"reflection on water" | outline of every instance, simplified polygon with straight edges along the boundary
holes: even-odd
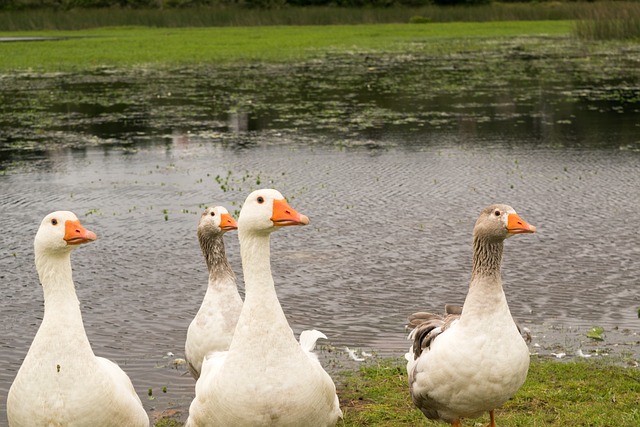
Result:
[[[228,116],[228,129],[230,132],[237,133],[247,132],[251,130],[257,130],[254,125],[250,119],[250,114],[247,112],[230,112]]]
[[[575,350],[585,345],[579,337],[594,324],[626,337],[624,350],[637,351],[640,243],[632,225],[640,222],[638,104],[577,96],[575,85],[555,86],[546,82],[447,94],[415,90],[426,77],[419,66],[406,76],[389,73],[403,68],[385,64],[327,78],[318,69],[281,76],[268,68],[259,88],[223,69],[204,75],[187,75],[180,86],[168,78],[109,74],[14,77],[0,92],[3,98],[0,137],[0,203],[6,232],[0,235],[3,250],[0,259],[0,352],[4,363],[0,370],[0,406],[42,318],[42,294],[33,263],[32,244],[37,225],[45,214],[56,209],[72,209],[100,239],[73,252],[73,269],[86,329],[96,354],[114,359],[128,372],[150,413],[190,403],[194,382],[173,360],[182,356],[186,330],[204,295],[208,273],[194,233],[199,215],[205,204],[222,204],[235,214],[248,193],[258,187],[277,187],[299,211],[311,217],[310,226],[278,231],[272,241],[273,270],[279,297],[295,333],[312,326],[325,332],[332,346],[370,349],[384,355],[400,356],[408,348],[403,327],[407,314],[417,310],[440,310],[445,303],[460,303],[464,297],[470,272],[471,230],[480,209],[493,202],[510,203],[539,233],[508,239],[502,275],[513,315],[535,332],[539,328],[567,328],[575,332],[568,340]],[[227,253],[242,283],[237,235],[227,233]],[[347,362],[339,353],[325,353],[322,360],[334,370]],[[146,399],[149,387],[153,389],[155,400]],[[16,100],[10,112],[6,100]]]

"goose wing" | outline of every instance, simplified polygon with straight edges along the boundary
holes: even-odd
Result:
[[[433,341],[442,333],[455,324],[460,317],[462,310],[462,306],[452,305],[445,305],[445,315],[434,314],[426,312],[418,312],[409,316],[409,321],[407,328],[411,330],[408,338],[413,341],[412,347],[414,360],[418,358],[424,350],[429,348]]]
[[[114,402],[119,401],[121,411],[131,423],[130,425],[149,425],[149,419],[142,405],[140,398],[136,392],[130,379],[126,373],[114,362],[108,359],[101,357],[96,357],[98,364],[109,376],[112,380],[115,387],[107,395],[113,396]]]

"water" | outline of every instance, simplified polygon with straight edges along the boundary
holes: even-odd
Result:
[[[636,224],[640,223],[639,114],[637,104],[589,96],[579,99],[565,94],[588,90],[569,79],[561,85],[540,79],[519,86],[452,93],[415,92],[386,83],[371,91],[363,81],[418,81],[422,68],[397,68],[385,62],[372,71],[348,69],[333,79],[321,78],[324,65],[302,67],[283,77],[283,69],[218,69],[195,72],[182,80],[179,74],[98,73],[94,75],[4,76],[0,139],[0,203],[5,233],[0,234],[0,358],[0,425],[5,425],[6,394],[43,316],[42,293],[33,262],[33,238],[43,215],[58,209],[72,210],[99,239],[73,252],[74,277],[87,332],[95,353],[118,362],[129,375],[152,418],[171,408],[186,409],[193,396],[194,382],[174,360],[183,357],[186,330],[204,295],[208,273],[196,237],[196,224],[204,205],[221,204],[236,214],[247,194],[257,187],[278,188],[296,209],[310,217],[311,225],[280,230],[272,237],[272,264],[279,299],[295,333],[315,327],[329,336],[321,360],[333,372],[352,365],[344,347],[400,358],[408,347],[404,327],[406,316],[415,311],[439,311],[445,303],[462,303],[470,274],[472,228],[480,209],[494,202],[508,203],[539,232],[515,237],[507,241],[503,266],[505,289],[513,315],[534,333],[533,353],[596,348],[584,335],[594,325],[602,326],[608,335],[600,351],[638,353],[640,244]],[[230,232],[226,238],[228,256],[242,284],[237,234]],[[261,80],[243,80],[242,74],[263,76]],[[404,69],[402,77],[388,73]],[[608,93],[620,87],[610,82]]]

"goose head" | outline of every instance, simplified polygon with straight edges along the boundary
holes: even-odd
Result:
[[[270,233],[283,226],[306,225],[310,223],[308,217],[299,213],[295,209],[291,208],[281,193],[273,189],[261,189],[253,192],[248,196],[243,205],[239,217],[238,222],[239,232],[250,231],[258,233]]]
[[[35,237],[34,245],[36,253],[67,253],[76,248],[80,245],[91,242],[97,239],[96,234],[84,228],[74,213],[67,211],[59,211],[48,214],[42,221]]]
[[[207,207],[202,214],[198,226],[198,235],[222,236],[227,231],[237,229],[237,222],[232,218],[227,209],[221,206],[216,206],[212,207]]]
[[[483,237],[493,240],[503,240],[516,234],[527,233],[535,233],[536,227],[529,224],[521,218],[511,206],[503,204],[494,204],[484,209],[476,222],[473,232],[474,238]]]

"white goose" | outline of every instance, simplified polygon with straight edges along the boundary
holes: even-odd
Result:
[[[72,212],[61,211],[49,214],[43,220],[36,235],[34,244],[36,268],[43,288],[45,310],[41,325],[9,391],[7,403],[7,413],[10,426],[109,426],[149,427],[149,419],[127,375],[113,362],[94,355],[84,329],[80,308],[73,281],[70,257],[72,250],[83,244],[93,241],[97,238],[93,232],[86,230]]]
[[[242,307],[242,300],[238,292],[234,273],[229,264],[225,252],[223,237],[226,231],[237,229],[237,223],[223,206],[207,207],[200,218],[197,230],[198,239],[208,268],[209,276],[207,290],[199,310],[189,326],[185,346],[185,356],[190,373],[196,380],[199,378],[203,359],[210,352],[228,351]]]
[[[488,411],[491,419],[489,426],[495,427],[494,410],[504,404],[523,384],[527,375],[529,363],[529,350],[511,315],[503,289],[500,270],[504,240],[514,234],[535,232],[535,228],[522,220],[510,206],[497,204],[485,208],[476,222],[473,232],[473,263],[470,286],[461,314],[447,308],[445,317],[427,313],[416,313],[410,317],[410,327],[414,328],[409,337],[413,342],[410,352],[406,354],[411,396],[415,405],[429,418],[442,420],[456,427],[461,427],[461,418],[476,418]]]
[[[308,224],[308,218],[292,209],[277,190],[256,190],[248,196],[242,208],[238,222],[238,227],[245,285],[245,300],[230,349],[227,353],[217,353],[204,360],[201,376],[196,385],[196,395],[191,407],[187,427],[222,426],[292,426],[318,427],[334,426],[342,415],[333,381],[311,352],[317,338],[325,336],[316,331],[301,334],[301,345],[297,342],[282,310],[276,294],[270,266],[270,233],[283,226]]]

